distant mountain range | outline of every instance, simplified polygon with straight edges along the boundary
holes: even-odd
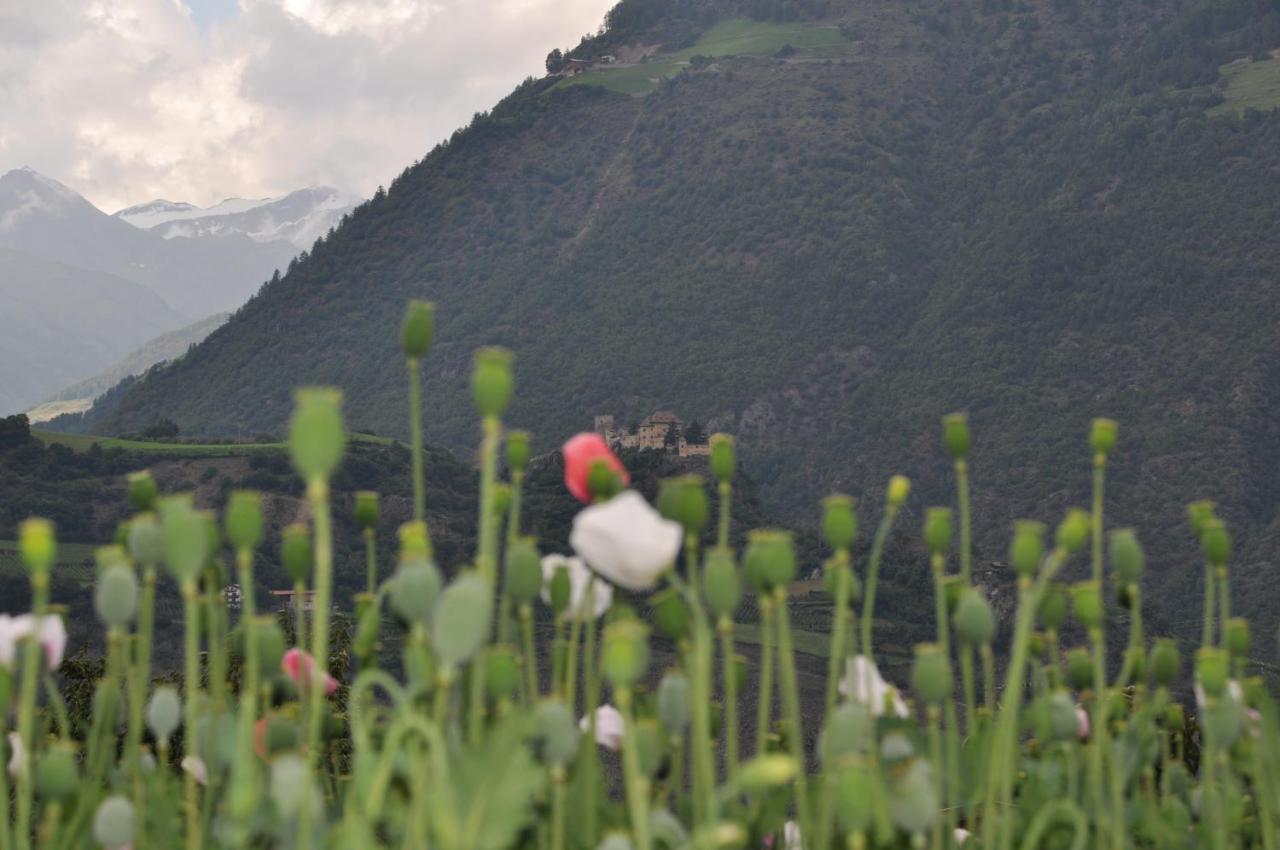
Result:
[[[0,315],[0,328],[10,331],[0,343],[0,415],[19,411],[55,397],[66,398],[65,388],[97,375],[128,356],[129,367],[144,370],[159,361],[129,356],[138,351],[169,351],[165,344],[150,344],[153,338],[237,309],[277,270],[285,270],[298,251],[308,248],[354,207],[354,200],[327,186],[304,189],[282,197],[254,200],[232,199],[204,210],[189,203],[154,201],[109,215],[60,182],[23,167],[0,176],[0,297],[5,308]],[[185,335],[186,344],[200,341]]]

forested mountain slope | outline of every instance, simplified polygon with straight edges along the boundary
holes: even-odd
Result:
[[[1238,533],[1240,609],[1275,622],[1266,594],[1280,491],[1280,239],[1280,112],[1264,111],[1266,86],[1228,81],[1270,79],[1280,44],[1280,4],[1274,0],[1001,2],[997,0],[739,3],[684,0],[627,0],[611,15],[609,30],[568,53],[571,58],[617,57],[575,78],[530,81],[405,173],[188,356],[138,382],[97,426],[132,431],[167,416],[189,433],[280,429],[297,383],[340,383],[355,427],[400,434],[407,419],[395,330],[406,298],[428,297],[440,304],[438,344],[428,359],[428,438],[459,448],[476,438],[465,378],[471,350],[497,343],[516,351],[519,391],[509,419],[533,430],[546,450],[602,412],[630,418],[667,406],[734,434],[768,504],[804,518],[828,490],[852,490],[876,506],[887,475],[904,471],[918,482],[912,510],[950,498],[952,484],[938,443],[939,416],[957,408],[972,413],[979,543],[997,559],[1013,517],[1054,518],[1088,498],[1087,422],[1103,414],[1123,423],[1109,496],[1113,521],[1141,526],[1160,576],[1152,600],[1184,634],[1194,634],[1200,565],[1181,510],[1191,498],[1213,497]]]

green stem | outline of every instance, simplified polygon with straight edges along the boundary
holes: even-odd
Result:
[[[537,658],[534,647],[532,620],[532,611],[529,603],[521,603],[518,614],[521,626],[523,665],[525,673],[525,689],[526,705],[531,706],[537,701],[539,694],[537,679]]]
[[[308,481],[307,494],[314,515],[314,601],[312,615],[311,663],[309,675],[303,677],[308,685],[306,692],[309,698],[305,754],[308,776],[313,775],[319,754],[325,697],[325,683],[328,667],[329,635],[329,612],[331,604],[333,563],[332,538],[328,482],[319,476]],[[303,804],[300,808],[299,827],[299,847],[309,847],[313,815],[311,806]]]
[[[798,683],[791,634],[786,587],[779,587],[774,590],[778,619],[778,651],[781,677],[780,682],[784,712],[788,728],[788,738],[791,754],[799,767],[795,782],[796,808],[802,834],[813,834],[813,822],[808,799],[804,751],[804,741],[800,715]]]
[[[939,718],[940,711],[937,705],[928,705],[927,716],[930,756],[933,763],[933,779],[936,798],[944,809],[948,808],[944,794],[943,769],[943,749]],[[933,820],[932,833],[932,850],[942,850],[944,844],[943,840],[944,820],[941,812],[937,812]]]
[[[588,719],[588,742],[586,746],[586,761],[584,766],[585,782],[585,792],[582,796],[585,847],[595,847],[598,842],[598,802],[600,791],[600,771],[599,752],[596,743],[596,710],[600,702],[600,681],[596,650],[597,642],[597,625],[595,616],[591,616],[587,621],[584,660],[584,673],[585,703]]]
[[[733,622],[728,615],[722,615],[716,627],[721,640],[722,666],[722,686],[724,693],[724,704],[725,726],[724,732],[725,750],[725,771],[728,781],[734,782],[738,774],[739,757],[738,738],[738,699],[734,660]]]
[[[847,642],[846,633],[848,614],[848,605],[846,601],[849,591],[850,573],[848,549],[842,549],[835,554],[835,564],[831,568],[836,570],[836,595],[827,676],[824,717],[830,717],[835,707],[838,682],[846,661],[844,650]]]
[[[761,661],[757,710],[756,739],[755,754],[759,756],[765,753],[766,743],[771,716],[773,697],[773,601],[767,594],[763,593],[758,597],[758,602],[761,620],[761,638],[760,651]]]
[[[419,359],[410,357],[407,361],[409,381],[410,428],[412,457],[412,468],[414,503],[414,521],[424,521],[425,514],[424,475],[422,417],[422,395]]]
[[[524,474],[522,469],[514,469],[512,473],[510,506],[508,511],[505,544],[508,552],[519,536]],[[510,642],[511,614],[511,601],[504,581],[499,602],[498,641],[505,644]]]
[[[1213,645],[1215,627],[1214,620],[1216,607],[1215,602],[1215,580],[1213,567],[1206,561],[1204,571],[1204,582],[1205,590],[1203,628],[1202,635],[1202,647],[1209,647]]]
[[[717,533],[717,547],[723,549],[728,547],[732,493],[732,485],[727,481],[723,481],[718,484],[719,502],[719,511]]]
[[[378,565],[376,547],[376,536],[373,528],[365,528],[363,532],[366,560],[366,592],[372,595],[376,594]]]
[[[879,568],[885,541],[899,510],[897,505],[889,503],[875,534],[869,560],[862,618],[861,652],[870,661],[874,661],[872,636],[873,628],[875,596]]]
[[[497,528],[493,520],[494,513],[493,493],[496,476],[497,450],[501,428],[500,422],[496,416],[486,415],[483,420],[483,436],[481,450],[480,491],[480,506],[478,520],[478,549],[476,561],[478,571],[493,587],[496,583]]]
[[[970,497],[967,462],[963,459],[957,459],[954,464],[957,486],[957,494],[960,519],[960,546],[961,576],[962,586],[967,587],[971,585],[971,565],[972,561]]]
[[[200,696],[198,591],[194,577],[183,579],[181,589],[184,606],[185,630],[184,657],[184,721],[183,738],[184,754],[198,758],[196,744],[198,723],[197,716]],[[199,850],[202,844],[202,837],[199,827],[199,808],[198,791],[194,775],[187,770],[184,774],[184,803],[187,850]]]
[[[623,717],[623,763],[625,794],[632,833],[636,850],[652,850],[649,826],[649,781],[640,770],[634,720],[631,706],[632,698],[630,687],[618,686],[615,693],[618,708]]]
[[[1104,668],[1105,648],[1101,642],[1101,628],[1089,629],[1093,646],[1094,700],[1091,722],[1092,726],[1089,753],[1089,777],[1092,817],[1095,824],[1101,828],[1106,817],[1103,810],[1104,790],[1103,763],[1104,756],[1107,752],[1106,708],[1108,697]]]
[[[565,850],[565,771],[563,765],[555,765],[552,769],[552,782],[553,786],[552,805],[552,850]]]
[[[1220,611],[1219,619],[1221,631],[1220,635],[1225,645],[1225,627],[1231,615],[1231,610],[1228,577],[1228,572],[1225,565],[1217,565],[1216,570]]]
[[[18,714],[18,735],[25,752],[30,755],[19,762],[16,780],[16,798],[15,843],[19,850],[26,850],[30,845],[30,831],[33,797],[31,766],[37,751],[34,745],[35,712],[39,675],[42,664],[42,650],[38,637],[34,633],[25,640]],[[49,577],[45,570],[34,571],[30,580],[33,597],[33,614],[38,625],[46,615],[48,606]]]
[[[134,643],[135,661],[132,666],[130,680],[129,713],[126,748],[126,762],[131,779],[135,819],[135,835],[142,835],[145,821],[144,784],[141,766],[141,743],[144,720],[144,706],[150,682],[152,639],[154,616],[154,604],[157,576],[154,564],[146,564],[143,569],[143,589],[138,611],[138,625]]]

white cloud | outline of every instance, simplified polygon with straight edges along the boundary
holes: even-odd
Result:
[[[594,30],[614,0],[240,0],[239,13],[202,30],[180,0],[0,0],[0,165],[0,171],[25,165],[62,180],[108,211],[157,196],[206,204],[230,195],[261,197],[321,182],[367,196],[480,110],[489,108],[527,75],[540,74],[547,50],[574,45],[583,32]]]

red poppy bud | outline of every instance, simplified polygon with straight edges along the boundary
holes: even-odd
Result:
[[[629,482],[629,476],[625,468],[608,446],[603,437],[598,434],[588,432],[577,435],[564,444],[562,451],[565,467],[565,484],[570,493],[581,502],[589,503],[592,499],[589,483],[591,468],[594,462],[601,461],[620,477],[624,485]]]

